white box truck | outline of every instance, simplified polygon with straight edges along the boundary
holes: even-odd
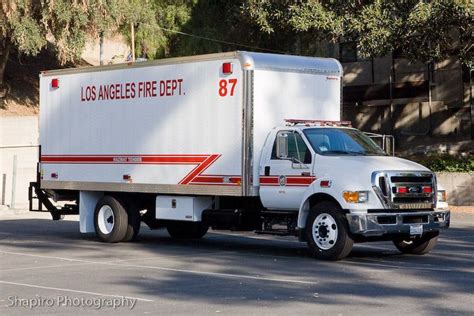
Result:
[[[102,241],[116,242],[136,239],[142,221],[152,229],[165,228],[173,238],[202,238],[208,229],[245,230],[263,234],[294,235],[307,242],[311,253],[321,259],[339,259],[348,255],[354,242],[392,240],[397,248],[404,253],[423,254],[432,249],[441,228],[449,226],[449,213],[445,193],[437,184],[435,174],[421,165],[388,155],[367,136],[341,120],[342,67],[338,60],[245,52],[232,52],[120,65],[46,71],[40,75],[40,155],[37,181],[30,185],[30,200],[39,198],[39,211],[45,206],[57,220],[64,214],[79,213],[81,233],[95,232]],[[58,207],[53,201],[72,200],[76,202]]]

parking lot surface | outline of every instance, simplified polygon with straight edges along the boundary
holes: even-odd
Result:
[[[357,244],[348,258],[338,262],[319,261],[310,257],[304,244],[293,238],[211,231],[201,241],[172,240],[164,230],[152,231],[143,225],[139,242],[111,244],[99,243],[93,234],[81,235],[76,215],[55,223],[45,214],[6,211],[0,213],[0,315],[49,314],[77,314],[118,313],[195,315],[226,314],[267,315],[307,315],[428,314],[445,315],[474,314],[474,213],[455,212],[452,216],[452,228],[442,233],[437,246],[430,254],[423,256],[401,255],[390,242]]]

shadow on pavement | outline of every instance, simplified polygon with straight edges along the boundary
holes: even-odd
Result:
[[[311,302],[322,304],[348,304],[352,301],[364,301],[366,306],[378,306],[397,298],[422,299],[419,303],[423,311],[441,313],[466,312],[462,307],[445,306],[444,296],[448,291],[451,296],[471,296],[474,291],[473,259],[474,255],[474,233],[471,227],[455,227],[442,232],[438,245],[431,254],[424,256],[401,255],[390,243],[357,244],[348,259],[338,262],[327,262],[315,260],[309,256],[304,243],[299,243],[294,239],[278,238],[269,240],[239,235],[231,235],[211,232],[200,241],[172,240],[165,231],[150,231],[146,226],[142,226],[140,241],[132,243],[105,244],[98,242],[93,234],[79,234],[78,222],[68,221],[55,222],[43,219],[0,220],[0,250],[33,253],[39,252],[44,255],[100,261],[105,257],[110,260],[136,256],[151,259],[143,262],[135,261],[135,265],[146,265],[146,277],[138,278],[134,275],[121,275],[111,281],[111,285],[127,284],[136,288],[139,293],[179,300],[216,303],[256,305],[263,303],[282,304],[289,300]],[[228,277],[231,275],[244,275],[283,279],[291,282]],[[211,271],[210,275],[194,273],[187,270]],[[169,268],[163,276],[163,269],[153,270],[153,267]],[[297,283],[290,280],[302,280],[310,283]],[[420,286],[412,286],[414,281]]]

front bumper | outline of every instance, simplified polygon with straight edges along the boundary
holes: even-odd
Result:
[[[351,233],[356,234],[360,234],[367,237],[372,236],[381,236],[387,234],[410,234],[410,227],[414,225],[422,225],[423,229],[423,233],[427,232],[436,231],[441,228],[448,228],[450,223],[450,210],[444,210],[442,211],[428,211],[412,212],[390,213],[351,213],[346,215]]]

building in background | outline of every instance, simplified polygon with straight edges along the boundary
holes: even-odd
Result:
[[[342,43],[333,47],[332,52],[341,62],[344,68],[343,111],[345,119],[351,120],[354,126],[364,131],[385,134],[393,134],[396,139],[398,151],[407,154],[434,152],[448,152],[454,154],[464,152],[474,152],[473,130],[472,95],[473,86],[469,71],[457,60],[450,58],[438,63],[426,64],[409,61],[396,53],[380,58],[363,59],[358,57],[355,43]]]

